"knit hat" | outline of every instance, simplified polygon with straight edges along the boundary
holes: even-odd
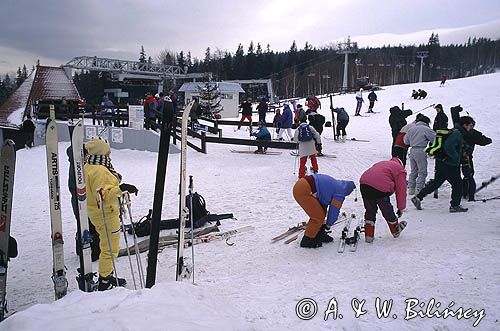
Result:
[[[417,116],[417,117],[416,121],[419,122],[423,122],[427,124],[428,125],[430,125],[431,120],[430,119],[430,118],[424,115],[420,115],[422,116]]]
[[[440,108],[438,109],[443,110],[443,106],[441,104],[437,104],[435,107],[436,108]]]
[[[89,155],[105,155],[109,153],[110,151],[110,146],[108,142],[103,138],[99,137],[95,137],[89,141],[85,144],[85,148],[87,149]]]

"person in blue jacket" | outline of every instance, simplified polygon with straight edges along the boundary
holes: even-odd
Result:
[[[281,116],[279,121],[279,125],[280,129],[278,135],[278,140],[283,140],[283,134],[286,130],[288,135],[293,141],[293,137],[291,129],[293,122],[293,114],[288,103],[285,103],[282,115]]]
[[[266,126],[264,121],[259,121],[258,124],[258,130],[255,131],[250,134],[251,136],[255,136],[257,140],[271,141],[271,135],[269,131]],[[259,154],[265,154],[267,150],[267,146],[265,144],[262,148],[262,146],[258,146],[258,148],[255,152],[255,153]]]
[[[304,235],[299,246],[307,248],[316,248],[321,247],[323,242],[327,243],[333,241],[332,237],[328,235],[329,228],[337,221],[341,207],[346,196],[350,195],[357,185],[352,181],[339,180],[327,175],[321,174],[312,174],[299,179],[293,187],[293,194],[294,198],[310,218]]]

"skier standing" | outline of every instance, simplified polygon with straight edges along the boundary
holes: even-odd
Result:
[[[427,116],[422,115],[416,120],[416,124],[409,129],[404,137],[404,143],[410,146],[410,160],[411,172],[408,179],[408,194],[413,195],[417,194],[424,187],[427,174],[427,153],[423,150],[427,147],[428,143],[433,141],[436,134],[429,126],[430,120]]]
[[[251,100],[249,97],[246,101],[242,102],[240,106],[238,107],[242,109],[242,116],[240,120],[238,125],[237,130],[240,130],[241,126],[241,125],[244,121],[246,119],[250,122],[249,127],[251,133],[252,129],[252,107]]]
[[[144,107],[145,125],[145,129],[149,130],[150,129],[154,129],[156,125],[156,112],[157,104],[156,99],[150,92],[146,92],[146,99],[144,102]]]
[[[392,136],[393,140],[392,147],[392,156],[396,156],[398,152],[394,149],[395,141],[396,143],[396,138],[401,130],[407,123],[406,118],[412,114],[412,110],[402,110],[397,106],[390,108],[389,123],[391,127]]]
[[[373,108],[376,100],[378,102],[376,92],[375,94],[374,90],[371,90],[371,91],[368,96],[369,103],[369,107],[367,112],[370,113],[374,113]]]
[[[362,105],[362,104],[364,101],[362,96],[363,88],[360,88],[359,91],[356,92],[356,98],[357,104],[356,109],[355,116],[361,116],[360,113]]]
[[[441,130],[446,130],[448,126],[448,118],[446,114],[445,114],[443,110],[443,106],[441,104],[437,104],[435,107],[436,113],[437,111],[434,121],[432,130],[433,129],[434,131]]]
[[[278,140],[283,140],[283,134],[286,130],[288,136],[293,140],[292,132],[291,127],[292,129],[293,119],[293,115],[289,105],[289,103],[285,103],[283,110],[283,112],[279,120],[279,127],[280,129],[278,135]]]
[[[296,107],[294,118],[294,125],[297,126],[301,123],[302,123],[302,120],[307,118],[307,117],[306,113],[301,104],[298,104]]]
[[[298,142],[298,155],[300,159],[299,174],[299,178],[305,177],[306,165],[307,159],[310,158],[314,174],[318,172],[318,166],[316,154],[317,153],[317,149],[321,150],[321,147],[316,147],[321,145],[321,137],[317,131],[310,125],[306,123],[305,119],[302,119],[302,121],[295,131],[294,141]]]
[[[89,140],[85,145],[89,155],[84,166],[88,197],[87,201],[88,214],[90,219],[100,236],[99,277],[98,290],[102,291],[110,289],[116,286],[118,281],[119,286],[126,286],[126,280],[120,278],[116,279],[113,275],[113,261],[118,255],[119,250],[120,232],[119,212],[117,204],[117,196],[122,196],[122,190],[137,194],[138,190],[135,186],[128,184],[120,184],[121,179],[121,175],[114,170],[109,157],[110,153],[110,147],[107,141],[99,137]],[[105,221],[103,218],[103,211],[99,209],[98,202],[99,200],[97,190],[102,189],[104,215],[105,213]],[[108,241],[103,238],[108,237],[112,247],[108,247]],[[106,222],[108,231],[106,233],[106,227],[104,222]]]
[[[475,145],[484,146],[491,144],[492,139],[483,135],[482,132],[475,129],[475,122],[473,128],[467,132],[464,138],[464,155],[461,166],[463,178],[462,180],[463,192],[463,197],[468,199],[470,201],[475,201],[476,183],[474,177],[475,171],[473,161],[473,154]],[[459,113],[464,109],[460,106],[451,107],[451,113],[453,122],[456,123],[460,121]]]
[[[327,232],[332,225],[338,220],[339,213],[346,196],[352,193],[356,186],[353,181],[338,180],[325,174],[313,174],[299,179],[295,184],[293,188],[293,194],[294,198],[310,218],[307,224],[305,232],[300,244],[301,247],[310,248],[316,248],[321,247],[323,242],[328,243],[334,240]]]
[[[309,124],[313,126],[320,135],[322,134],[323,130],[323,126],[325,122],[325,117],[322,115],[312,110],[308,110],[308,118]]]
[[[262,98],[260,102],[257,106],[257,109],[259,117],[259,121],[266,122],[266,115],[268,110],[268,106],[265,100],[265,98]]]
[[[465,116],[460,118],[459,123],[456,124],[453,130],[442,144],[443,154],[436,156],[435,171],[435,178],[423,187],[419,193],[411,199],[412,202],[418,210],[422,210],[421,203],[426,195],[436,190],[446,181],[450,182],[452,189],[449,212],[466,212],[469,210],[460,205],[462,194],[462,181],[460,173],[460,167],[464,137],[474,126],[475,122],[470,116]]]
[[[385,161],[378,162],[364,172],[360,178],[360,188],[365,210],[364,219],[365,217],[365,241],[369,243],[373,242],[374,238],[376,215],[379,208],[384,218],[388,224],[393,237],[397,238],[406,226],[406,221],[399,222],[398,218],[402,216],[406,206],[406,172],[401,162],[398,158],[394,157],[392,159]],[[390,199],[390,197],[394,192],[396,196],[397,206],[397,211],[395,215]]]

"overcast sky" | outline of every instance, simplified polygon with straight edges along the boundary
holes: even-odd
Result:
[[[398,44],[402,40],[409,44],[419,42],[415,32],[426,30],[451,29],[451,36],[456,28],[481,24],[481,31],[488,30],[488,37],[500,38],[500,0],[440,0],[434,1],[378,0],[367,1],[335,0],[253,0],[247,1],[225,0],[58,0],[0,0],[0,73],[14,70],[25,63],[29,67],[39,58],[44,65],[60,65],[77,56],[85,55],[137,60],[140,46],[144,45],[147,55],[155,58],[161,49],[192,51],[193,56],[202,58],[206,48],[228,50],[234,53],[239,43],[243,44],[246,51],[251,40],[256,44],[260,42],[263,48],[268,42],[274,50],[287,50],[295,39],[301,49],[307,40],[314,46],[323,46],[347,36],[362,36],[363,44],[376,43],[377,38],[370,39],[370,35],[384,36],[385,40],[395,38],[391,44]],[[393,35],[379,35],[383,33],[388,33]]]

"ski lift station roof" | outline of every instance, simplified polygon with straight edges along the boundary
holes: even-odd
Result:
[[[236,83],[228,82],[211,82],[210,85],[218,84],[219,89],[221,93],[246,93],[243,89],[240,84]],[[197,92],[204,88],[206,84],[205,82],[186,82],[179,88],[179,92]]]

